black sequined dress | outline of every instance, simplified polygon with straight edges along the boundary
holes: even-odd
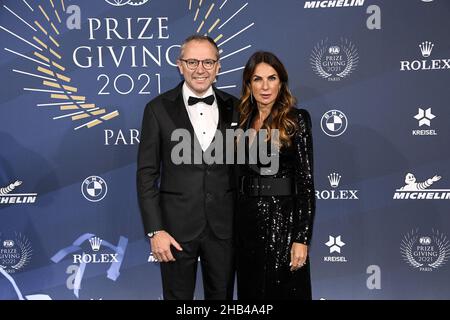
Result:
[[[296,271],[290,271],[290,249],[293,242],[309,245],[311,240],[313,219],[315,211],[315,201],[313,175],[313,154],[310,117],[307,111],[302,109],[294,109],[299,128],[293,137],[291,146],[281,148],[279,155],[279,169],[276,174],[264,177],[275,178],[293,178],[297,192],[289,196],[250,196],[240,192],[238,197],[236,215],[236,250],[238,299],[311,299],[311,287],[309,258],[304,266]],[[256,176],[260,175],[253,166],[247,164],[239,166],[238,176]]]

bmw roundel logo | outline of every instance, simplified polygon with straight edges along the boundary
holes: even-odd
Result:
[[[347,118],[344,113],[338,110],[330,110],[323,115],[321,119],[321,127],[324,133],[331,137],[335,137],[339,136],[345,132],[347,128],[348,123]]]
[[[107,185],[104,179],[98,176],[90,176],[83,181],[81,188],[82,193],[85,198],[89,201],[93,202],[97,202],[101,200],[106,196],[107,192]]]

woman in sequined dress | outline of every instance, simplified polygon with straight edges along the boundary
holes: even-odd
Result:
[[[310,115],[306,110],[295,108],[295,99],[291,94],[288,87],[288,75],[284,66],[273,53],[259,51],[251,56],[244,69],[240,109],[240,126],[244,131],[251,128],[255,134],[238,138],[243,140],[247,149],[246,164],[238,165],[237,176],[239,191],[236,214],[236,250],[238,299],[311,299],[310,268],[308,250],[311,240],[313,220],[315,211],[315,202],[313,176],[313,156]],[[271,136],[271,130],[278,129],[279,137],[278,149],[279,163],[278,171],[264,171],[265,166],[257,159],[255,164],[251,164],[249,157],[251,148],[261,148],[258,134],[264,131],[259,129],[267,129],[266,138]],[[269,148],[269,155],[273,155]]]

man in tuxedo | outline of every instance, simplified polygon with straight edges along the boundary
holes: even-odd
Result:
[[[145,231],[150,239],[153,256],[160,262],[164,299],[193,300],[198,260],[200,256],[205,299],[232,299],[233,292],[233,263],[232,234],[234,195],[231,165],[205,162],[202,155],[212,146],[217,129],[225,138],[225,131],[237,123],[237,99],[212,85],[220,68],[218,47],[210,37],[199,35],[193,35],[186,39],[182,45],[177,65],[184,79],[177,87],[160,95],[148,103],[144,112],[138,156],[137,186],[140,208]],[[200,153],[201,163],[195,162],[176,164],[171,157],[173,149],[179,141],[171,141],[171,136],[175,129],[184,129],[191,134],[190,145],[192,154]]]

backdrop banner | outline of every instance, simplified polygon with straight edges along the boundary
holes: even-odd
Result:
[[[314,167],[317,207],[310,255],[313,299],[450,299],[450,293],[450,124],[450,39],[450,2],[445,0],[340,0],[316,1],[292,0],[1,0],[0,13],[0,299],[11,300],[54,299],[63,300],[162,299],[160,265],[151,255],[149,242],[143,230],[136,192],[136,162],[143,112],[147,102],[178,84],[182,79],[176,66],[180,45],[187,36],[197,33],[209,35],[217,42],[221,57],[216,87],[240,97],[243,66],[253,52],[263,50],[274,52],[288,68],[290,89],[298,100],[298,107],[307,109],[312,117],[314,144]],[[201,272],[199,267],[195,299],[203,300]]]

